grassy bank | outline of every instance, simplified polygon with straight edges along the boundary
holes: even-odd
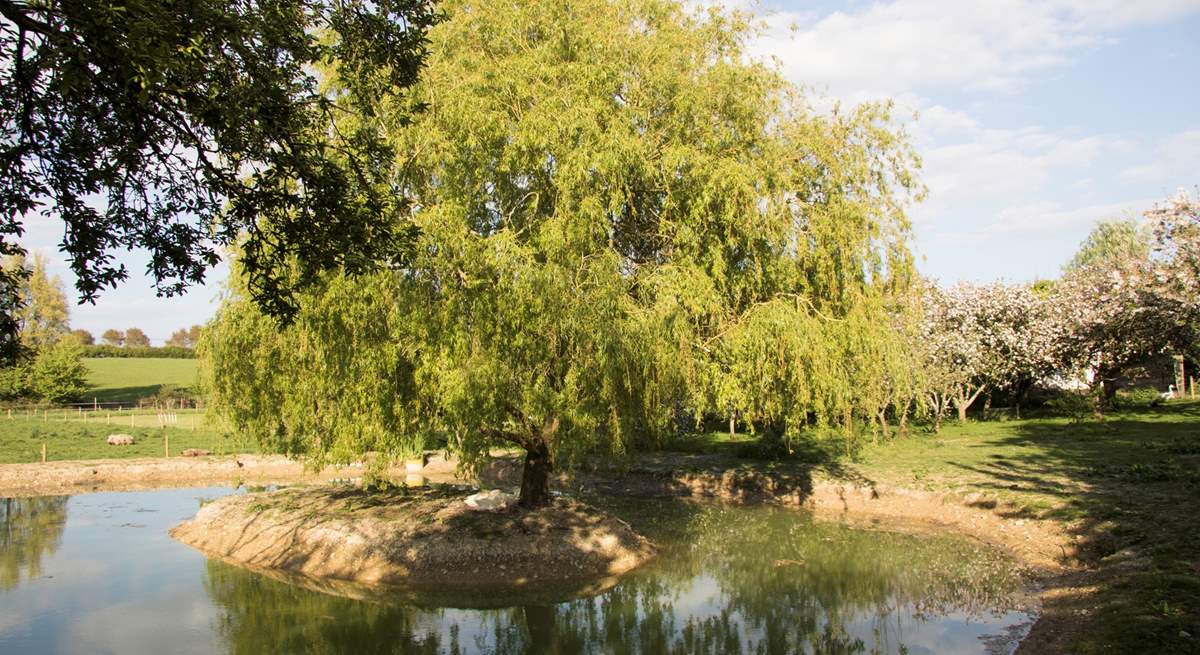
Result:
[[[847,458],[840,438],[793,453],[795,459],[813,462],[829,476],[855,482],[943,493],[1014,520],[1051,520],[1061,522],[1075,538],[1075,548],[1062,554],[1075,571],[1053,581],[1045,597],[1046,626],[1032,635],[1029,647],[1038,653],[1200,653],[1200,431],[1200,402],[1175,401],[1162,406],[1111,412],[1103,419],[1042,418],[946,424],[939,435],[924,427],[914,427],[909,435],[875,442],[864,436],[854,457]],[[752,435],[711,432],[672,443],[670,449],[730,456],[741,463],[785,454],[784,447]]]
[[[1076,562],[1082,569],[1056,582],[1047,595],[1046,615],[1068,629],[1048,636],[1043,652],[1116,653],[1200,653],[1200,475],[1200,403],[1182,403],[1110,414],[1104,421],[1075,422],[1058,418],[948,425],[939,435],[921,431],[892,442],[865,447],[853,468],[872,481],[911,488],[951,492],[1017,519],[1052,519],[1066,523],[1078,541]]]
[[[87,395],[89,401],[93,396],[100,402],[132,402],[155,395],[167,387],[186,388],[193,387],[197,380],[197,361],[192,359],[158,358],[86,358],[84,361],[89,371],[88,383],[92,386]]]

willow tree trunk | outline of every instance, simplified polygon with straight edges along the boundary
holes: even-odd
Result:
[[[522,476],[522,483],[518,502],[522,507],[531,508],[542,507],[548,505],[550,501],[549,484],[549,475],[551,468],[549,451],[544,442],[539,442],[527,447]]]

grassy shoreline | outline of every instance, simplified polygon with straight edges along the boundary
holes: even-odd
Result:
[[[1105,419],[1076,422],[1061,417],[946,425],[941,434],[921,432],[864,448],[851,468],[870,481],[894,486],[952,493],[1013,520],[1053,520],[1064,524],[1077,543],[1069,562],[1075,570],[1050,583],[1044,595],[1046,625],[1031,636],[1028,649],[1038,652],[1110,653],[1117,652],[1200,653],[1200,517],[1195,504],[1200,493],[1200,402],[1175,402],[1162,407],[1112,412]]]

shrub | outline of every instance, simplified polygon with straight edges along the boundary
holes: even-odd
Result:
[[[1144,408],[1158,405],[1161,401],[1161,395],[1159,391],[1151,387],[1137,387],[1139,388],[1124,389],[1117,392],[1114,399],[1114,404],[1116,408],[1130,409],[1139,408]]]
[[[0,400],[12,400],[27,397],[32,394],[32,388],[30,382],[30,367],[28,363],[20,362],[13,366],[0,369]]]
[[[79,397],[87,390],[87,370],[82,360],[83,348],[71,340],[62,340],[43,349],[34,360],[29,376],[30,386],[35,394],[43,400],[53,403],[63,403]]]
[[[1063,390],[1057,393],[1046,401],[1046,407],[1055,413],[1071,418],[1075,422],[1079,422],[1094,414],[1096,405],[1094,396],[1090,392]]]

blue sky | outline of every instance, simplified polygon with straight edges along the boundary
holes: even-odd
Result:
[[[788,78],[848,103],[893,97],[925,165],[922,176],[930,191],[927,201],[911,209],[920,270],[942,281],[1003,279],[1014,282],[1054,276],[1096,221],[1135,215],[1180,188],[1200,185],[1200,85],[1195,81],[1200,49],[1200,0],[893,0],[873,2],[724,2],[762,17],[762,32],[750,45],[752,56],[776,58]],[[106,292],[96,305],[72,308],[72,324],[98,334],[106,328],[140,326],[158,343],[175,329],[208,320],[215,308],[224,269],[214,272],[210,284],[178,299],[160,300],[143,274],[145,258],[133,253],[124,258],[135,275],[120,289]],[[62,227],[40,219],[31,219],[24,243],[50,256],[67,286],[74,282],[56,250]]]

